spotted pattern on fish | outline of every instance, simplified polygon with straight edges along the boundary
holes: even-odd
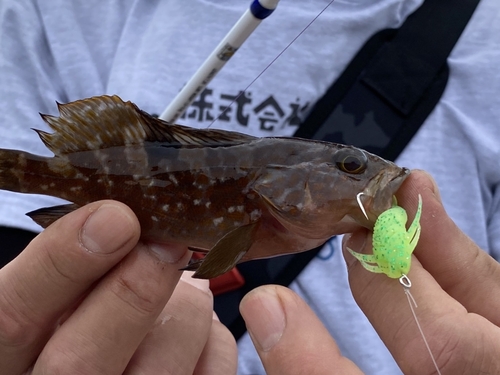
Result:
[[[188,268],[195,269],[198,277],[213,277],[231,268],[240,261],[308,250],[321,244],[333,235],[348,232],[359,226],[371,227],[379,214],[391,206],[393,195],[410,171],[357,148],[325,142],[280,137],[258,138],[238,133],[219,130],[194,129],[184,126],[170,124],[149,115],[130,102],[124,102],[116,96],[101,96],[58,105],[59,116],[41,115],[53,132],[36,131],[54,157],[48,158],[13,150],[0,150],[0,188],[17,192],[51,195],[68,200],[74,204],[41,209],[28,215],[45,227],[65,214],[90,202],[105,199],[114,199],[125,203],[134,211],[141,225],[142,238],[147,241],[182,244],[206,253],[205,259],[191,264]],[[356,194],[364,193],[364,203],[369,219],[365,219],[356,202]]]

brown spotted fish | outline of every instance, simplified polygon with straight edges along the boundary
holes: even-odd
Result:
[[[102,96],[59,105],[60,117],[41,115],[54,133],[37,131],[44,144],[54,153],[54,157],[43,157],[16,150],[0,150],[0,189],[24,193],[44,194],[65,199],[74,204],[41,209],[27,214],[44,228],[62,216],[90,202],[105,199],[119,200],[129,206],[139,218],[143,240],[186,245],[195,250],[206,253],[205,258],[191,263],[189,268],[196,270],[195,277],[212,278],[229,270],[242,261],[304,251],[317,247],[334,235],[349,232],[360,226],[371,228],[378,215],[391,207],[393,194],[409,174],[408,170],[357,148],[338,144],[294,138],[260,138],[228,131],[191,128],[167,123],[149,115],[130,102],[124,102],[117,96]],[[356,200],[358,193],[362,193],[363,204],[369,219],[365,218]]]

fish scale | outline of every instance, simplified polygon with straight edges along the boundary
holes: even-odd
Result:
[[[334,235],[349,232],[360,226],[371,228],[379,214],[391,207],[393,195],[408,175],[408,170],[355,147],[325,142],[283,137],[258,138],[234,132],[212,129],[197,129],[167,123],[151,116],[130,102],[123,102],[118,96],[101,96],[58,105],[60,116],[41,115],[54,132],[37,131],[44,144],[54,153],[54,157],[43,157],[16,150],[0,150],[0,188],[17,192],[49,195],[69,200],[72,204],[41,209],[27,214],[45,228],[62,216],[90,202],[105,199],[115,199],[128,205],[135,213],[141,226],[141,236],[144,241],[181,244],[206,253],[205,258],[189,264],[196,277],[211,278],[229,271],[237,262],[309,250],[318,246]],[[356,201],[358,193],[363,193],[363,202],[368,218],[364,217]]]

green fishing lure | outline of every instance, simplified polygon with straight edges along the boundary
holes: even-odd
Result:
[[[422,199],[419,194],[419,199],[417,211],[413,220],[407,231],[406,227],[406,223],[408,219],[406,211],[398,205],[395,196],[393,199],[393,204],[391,208],[380,214],[375,223],[373,231],[373,254],[361,254],[347,248],[352,255],[360,261],[364,268],[371,272],[378,273],[383,273],[390,278],[398,279],[404,289],[413,316],[420,333],[428,351],[437,373],[441,375],[441,372],[425,336],[414,309],[418,306],[410,292],[412,284],[407,275],[411,266],[411,256],[418,242],[421,230],[420,221],[422,209]],[[358,202],[363,213],[365,212],[358,195]]]
[[[420,220],[422,208],[422,200],[419,194],[419,201],[417,211],[413,221],[408,229],[406,229],[407,215],[406,211],[398,205],[395,196],[392,207],[380,214],[375,223],[373,231],[373,254],[362,254],[354,251],[348,248],[349,252],[360,261],[364,268],[371,272],[378,273],[385,273],[388,277],[396,279],[408,274],[411,264],[411,256],[416,246],[419,239],[421,229],[420,224]]]

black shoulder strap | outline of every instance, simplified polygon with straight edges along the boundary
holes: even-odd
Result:
[[[411,14],[400,28],[384,30],[376,34],[364,45],[341,76],[318,102],[304,123],[294,135],[300,137],[326,140],[354,145],[375,153],[393,161],[405,147],[438,102],[446,85],[449,71],[446,61],[480,0],[465,0],[458,2],[451,0],[427,0],[421,7]]]
[[[446,60],[480,0],[426,0],[404,23],[399,29],[389,29],[381,31],[368,40],[340,77],[316,104],[308,117],[296,132],[295,136],[355,145],[393,161],[404,148],[436,105],[446,86],[449,71]],[[257,286],[271,283],[289,285],[321,249],[317,248],[303,253],[249,262],[238,265],[238,269],[245,279],[245,285],[240,289],[215,297],[215,309],[221,321],[230,329],[237,339],[247,330],[239,312],[239,302],[246,293]]]

